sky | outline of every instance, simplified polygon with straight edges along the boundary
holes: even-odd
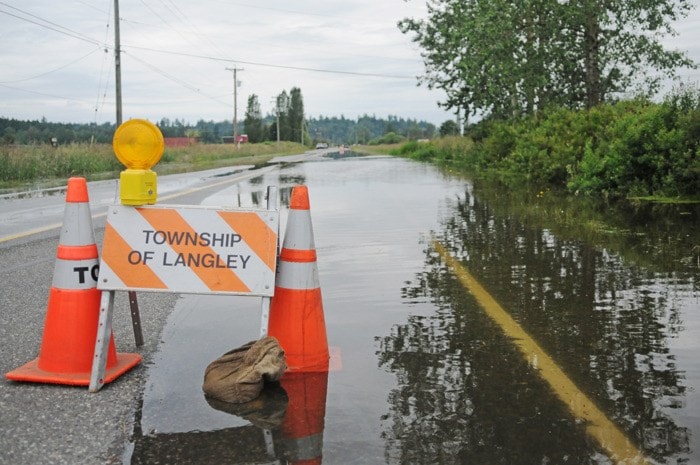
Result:
[[[366,114],[386,119],[389,115],[431,122],[437,126],[455,115],[437,106],[445,94],[416,85],[424,69],[419,47],[396,27],[399,19],[426,17],[425,0],[246,0],[119,0],[123,120],[142,118],[157,122],[164,118],[195,124],[198,120],[213,121],[233,120],[234,108],[234,68],[238,69],[237,106],[239,120],[243,120],[249,95],[257,94],[263,114],[273,113],[273,99],[279,94],[297,86],[302,92],[307,117],[334,116],[353,119]],[[114,0],[0,0],[0,117],[28,120],[46,119],[51,122],[100,123],[116,121],[114,49]],[[700,63],[700,11],[697,7],[686,19],[674,26],[679,35],[663,41],[668,47],[687,51],[691,58]],[[681,79],[690,82],[700,81],[700,70],[680,70]]]

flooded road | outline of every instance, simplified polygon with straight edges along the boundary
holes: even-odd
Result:
[[[284,226],[290,186],[301,183],[308,185],[328,339],[336,368],[329,373],[290,377],[253,404],[235,408],[206,401],[201,389],[205,365],[225,352],[259,336],[261,303],[257,298],[187,295],[179,300],[162,335],[162,343],[148,371],[148,381],[122,463],[143,464],[167,463],[482,464],[620,464],[608,436],[591,434],[598,426],[576,413],[585,395],[643,457],[635,463],[700,463],[700,288],[696,246],[700,247],[698,206],[641,208],[614,215],[616,223],[604,223],[595,215],[584,221],[589,227],[581,231],[564,221],[572,212],[546,192],[524,199],[509,198],[505,192],[442,173],[430,166],[391,157],[346,158],[288,165],[233,186],[203,200],[202,204],[264,208],[266,185],[279,186]],[[543,356],[526,356],[514,339],[460,280],[449,259],[465,269],[578,389],[571,397],[561,396],[545,375]],[[546,211],[531,215],[533,206]]]

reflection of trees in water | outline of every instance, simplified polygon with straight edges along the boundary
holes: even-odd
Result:
[[[394,327],[391,335],[380,340],[380,363],[397,374],[399,387],[390,393],[391,412],[385,417],[388,423],[383,435],[386,445],[387,463],[479,463],[502,464],[537,463],[546,458],[553,463],[596,463],[589,460],[591,446],[587,444],[583,428],[567,416],[564,407],[555,402],[545,402],[542,398],[552,397],[543,384],[504,337],[491,337],[494,329],[469,297],[455,293],[444,298],[453,302],[454,311],[443,309],[434,317],[411,316],[407,324]],[[449,276],[438,276],[440,293],[458,290]],[[528,383],[519,382],[514,387],[512,380],[528,379]],[[543,431],[547,431],[548,438],[543,440]]]
[[[689,451],[688,430],[678,426],[661,409],[683,405],[684,388],[666,341],[680,330],[681,323],[672,282],[683,278],[660,276],[625,264],[615,255],[575,241],[563,241],[546,229],[530,228],[508,216],[495,217],[491,208],[468,194],[456,204],[454,217],[444,219],[440,240],[457,256],[511,314],[558,363],[575,383],[590,396],[650,457],[663,462]],[[384,433],[389,463],[526,463],[595,463],[601,456],[574,419],[495,326],[490,322],[468,293],[447,273],[434,251],[426,251],[426,269],[402,290],[408,304],[429,299],[440,308],[433,317],[410,317],[406,324],[394,326],[390,335],[380,339],[379,363],[396,373],[400,386],[391,393],[387,427]]]

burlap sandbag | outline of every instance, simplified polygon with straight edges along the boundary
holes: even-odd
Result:
[[[248,402],[258,397],[266,381],[276,381],[280,379],[286,369],[286,361],[284,352],[277,340],[273,337],[266,336],[259,340],[250,342],[240,347],[227,352],[207,366],[204,377],[203,389],[206,395],[212,398],[231,403],[241,403]]]

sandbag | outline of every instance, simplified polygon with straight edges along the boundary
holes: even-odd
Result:
[[[284,352],[278,341],[273,337],[267,336],[255,341],[251,341],[241,347],[231,350],[209,364],[205,370],[203,388],[204,393],[210,397],[224,402],[235,403],[241,403],[248,402],[258,397],[266,381],[271,382],[279,380],[287,368]]]

